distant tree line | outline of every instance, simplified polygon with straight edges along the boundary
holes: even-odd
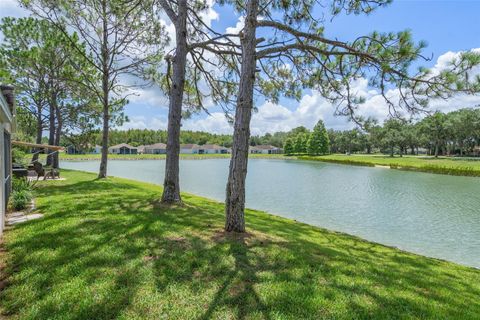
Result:
[[[388,120],[381,126],[372,121],[365,126],[364,130],[356,129],[343,131],[329,130],[330,148],[331,153],[367,153],[380,152],[392,155],[397,154],[401,156],[407,154],[413,155],[423,153],[434,156],[445,155],[478,155],[478,147],[480,143],[480,109],[460,109],[455,111],[447,113],[436,112],[425,117],[421,121],[414,122],[393,118]]]
[[[367,154],[381,152],[392,156],[409,154],[414,155],[421,153],[435,156],[444,155],[478,155],[480,150],[480,109],[470,109],[461,109],[448,113],[435,112],[419,121],[415,122],[394,118],[386,120],[381,126],[374,120],[368,120],[362,129],[358,128],[347,130],[326,129],[321,119],[312,131],[303,126],[297,127],[287,132],[278,132],[252,136],[250,140],[250,145],[271,145],[284,148],[285,154],[304,154],[317,155],[329,153],[363,153]],[[110,145],[125,143],[135,146],[152,144],[167,141],[167,130],[131,129],[127,130],[110,130]],[[232,134],[216,134],[198,131],[182,131],[180,137],[181,144],[215,144],[231,148],[233,141]],[[73,145],[79,150],[86,150],[96,144],[101,145],[102,133],[98,130],[84,133],[66,135],[61,144],[65,146]]]

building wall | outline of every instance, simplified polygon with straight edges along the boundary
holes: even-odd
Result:
[[[7,132],[11,134],[11,125],[4,120],[0,114],[0,237],[3,233],[3,230],[5,226],[6,212],[6,207],[7,205],[5,195],[6,182],[5,169],[4,165],[7,157],[9,158],[10,167],[9,169],[10,171],[9,176],[11,177],[12,173],[11,172],[11,153],[6,155],[4,151],[5,147],[4,133]],[[11,178],[10,181],[11,184]]]
[[[183,154],[197,154],[198,152],[198,150],[196,149],[180,149],[180,153]]]
[[[228,152],[227,150],[215,149],[204,149],[204,153],[207,154],[227,154]]]
[[[146,154],[166,154],[166,149],[154,149],[146,148],[144,152]]]
[[[3,164],[5,163],[4,146],[4,132],[5,128],[1,118],[0,119],[0,162],[1,166],[0,175],[0,235],[2,235],[5,224],[5,206],[6,206],[4,197],[5,195],[5,189],[4,191],[5,184],[5,180]]]

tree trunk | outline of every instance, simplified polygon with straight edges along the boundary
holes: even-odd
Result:
[[[434,153],[435,158],[438,158],[439,150],[439,144],[437,141],[435,144],[435,155]]]
[[[42,140],[43,128],[43,124],[41,110],[39,110],[39,112],[37,116],[37,125],[36,140],[36,144],[41,144]],[[32,162],[37,161],[39,157],[39,149],[34,149],[34,153],[35,152],[32,157]]]
[[[230,232],[245,232],[245,219],[244,215],[245,199],[245,183],[247,171],[249,138],[250,138],[250,123],[253,106],[253,95],[255,82],[256,62],[255,52],[256,50],[256,23],[258,11],[258,0],[250,0],[247,4],[247,9],[243,34],[241,38],[242,52],[242,60],[239,89],[235,117],[232,153],[229,170],[229,175],[226,190],[226,206],[225,210],[226,214],[225,231]]]
[[[103,111],[103,122],[102,139],[101,160],[98,178],[107,178],[107,168],[108,154],[109,132],[109,112],[108,93],[104,92]]]
[[[176,34],[176,46],[175,55],[173,59],[172,78],[172,82],[170,90],[168,123],[167,144],[165,171],[164,188],[162,196],[162,203],[172,204],[181,202],[179,179],[179,164],[180,142],[180,136],[183,96],[184,92],[186,67],[187,45],[187,29],[186,25],[187,17],[187,0],[180,0],[178,4],[178,14],[175,22]]]
[[[102,179],[107,177],[108,146],[109,140],[109,123],[110,119],[109,112],[109,59],[110,56],[108,46],[108,32],[107,19],[106,0],[102,1],[103,23],[103,27],[102,31],[103,35],[102,48],[102,84],[103,102],[102,100],[103,108],[103,119],[102,142],[101,160],[100,165],[99,171],[98,178]]]
[[[55,115],[56,109],[54,101],[53,102],[54,98],[50,103],[49,110],[49,135],[48,144],[50,145],[54,145],[55,139]],[[53,163],[53,157],[54,156],[51,155],[47,156],[46,165],[50,167]],[[49,155],[53,150],[48,149],[47,152]]]
[[[55,134],[54,145],[59,146],[60,144],[61,133],[63,124],[62,117],[61,113],[59,108],[57,106],[56,110],[56,114],[57,124]],[[59,154],[57,150],[53,156],[53,158],[52,167],[58,169],[59,167]]]

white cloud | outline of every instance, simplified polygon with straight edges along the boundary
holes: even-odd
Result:
[[[133,116],[129,117],[129,121],[124,123],[123,125],[116,128],[120,130],[137,129],[143,129],[162,130],[166,130],[167,126],[167,120],[165,117],[159,116],[148,118],[144,116]]]
[[[229,134],[233,133],[233,128],[228,122],[224,114],[220,112],[215,112],[209,115],[204,118],[197,118],[187,119],[183,121],[182,129],[186,130],[203,131],[215,133],[222,133]]]
[[[305,94],[294,109],[290,109],[283,105],[266,102],[258,107],[258,111],[252,115],[251,132],[255,135],[278,131],[287,131],[299,126],[305,126],[311,129],[319,119],[323,120],[327,127],[340,130],[353,128],[353,124],[348,122],[347,118],[334,116],[335,106],[315,91]],[[367,79],[358,79],[351,84],[352,90],[367,100],[359,106],[358,114],[367,117],[373,117],[381,122],[389,117],[388,105],[378,91],[369,88]],[[480,105],[480,96],[461,94],[452,97],[447,100],[433,98],[430,102],[429,109],[433,111],[438,110],[447,112],[462,108],[472,107]],[[232,133],[232,128],[221,113],[216,113],[211,117],[207,117],[200,119],[186,120],[185,127],[192,130],[201,130],[219,133]],[[439,57],[433,69],[440,70],[448,66],[449,61],[458,56],[458,53],[447,52]],[[397,89],[393,89],[386,92],[388,97],[395,101],[399,94]],[[474,49],[477,53],[480,49]]]
[[[141,116],[131,116],[133,117],[129,117],[129,121],[124,123],[122,126],[118,127],[118,129],[122,130],[135,129],[143,129],[147,128],[146,119],[145,117]]]
[[[139,105],[150,107],[163,107],[168,108],[168,99],[158,87],[153,86],[146,88],[134,88],[129,91],[130,96],[129,97],[129,102],[134,104]]]

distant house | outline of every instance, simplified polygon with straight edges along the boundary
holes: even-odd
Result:
[[[476,146],[473,148],[473,152],[474,156],[480,156],[480,146]]]
[[[120,144],[116,145],[115,145],[108,148],[109,153],[114,154],[138,154],[138,148],[136,147],[131,146],[125,143]]]
[[[221,146],[213,144],[205,144],[207,145],[203,145],[199,146],[199,153],[202,154],[227,154],[229,150],[228,148]]]
[[[137,153],[140,154],[144,154],[145,152],[145,147],[147,146],[143,145],[141,145],[137,147]]]
[[[417,155],[423,154],[424,155],[428,154],[429,150],[425,148],[421,147],[418,147],[416,151]]]
[[[82,152],[82,151],[78,149],[75,145],[70,145],[66,147],[66,153],[69,154],[81,154]]]
[[[268,145],[259,145],[255,146],[251,146],[249,149],[249,153],[254,154],[281,154],[283,153],[283,149],[274,146]]]
[[[199,154],[200,146],[196,144],[182,144],[180,147],[180,153],[183,154]]]
[[[166,144],[162,143],[155,143],[157,144],[148,145],[144,146],[144,150],[143,153],[148,154],[166,154]]]
[[[0,87],[1,94],[0,95],[0,235],[2,235],[5,224],[5,218],[6,210],[11,189],[12,164],[11,149],[11,135],[15,128],[15,106],[14,87],[2,85]]]
[[[98,145],[95,145],[91,152],[94,154],[101,154],[102,150],[102,147]]]

